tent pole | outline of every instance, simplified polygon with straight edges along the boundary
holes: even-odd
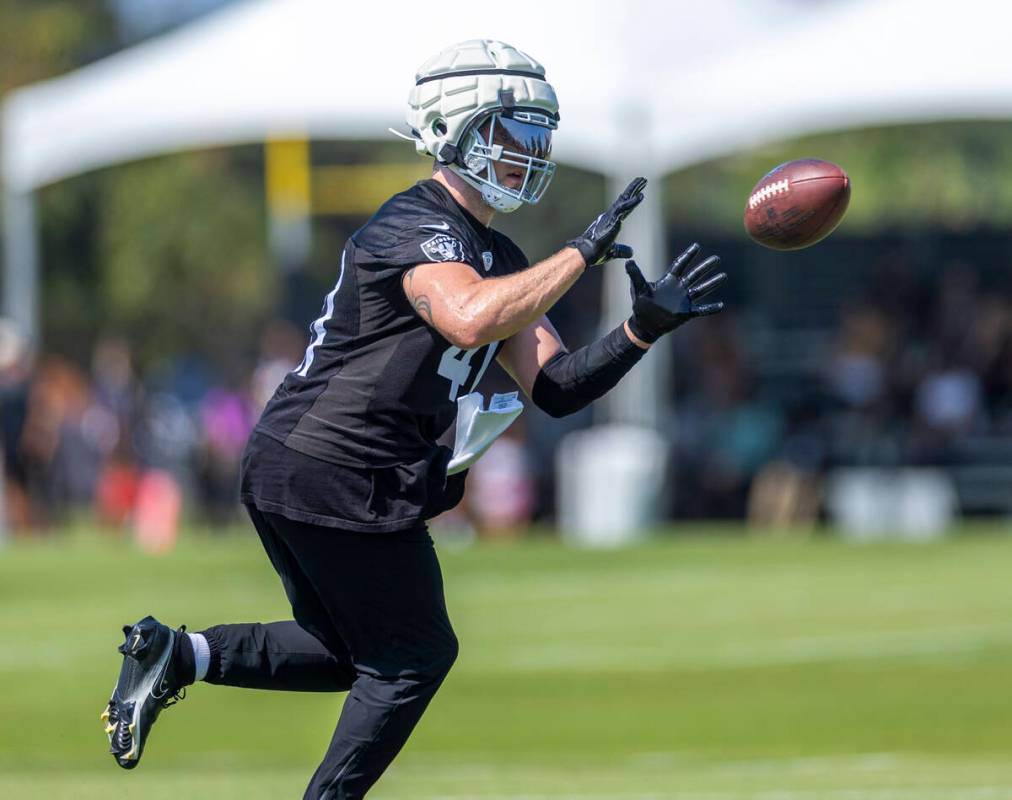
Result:
[[[670,386],[668,377],[671,354],[669,343],[662,338],[646,356],[606,397],[605,408],[610,422],[658,428],[662,424]],[[624,221],[619,241],[633,247],[635,260],[648,279],[656,279],[666,264],[666,251],[661,196],[661,179],[655,176],[646,190],[644,202]],[[629,316],[631,308],[628,278],[621,260],[605,266],[602,309],[602,334]],[[625,189],[631,176],[608,176],[608,202]]]
[[[17,325],[20,332],[34,345],[38,345],[39,336],[38,303],[38,249],[36,219],[36,200],[32,190],[20,191],[5,186],[3,194],[4,252],[3,297],[2,310],[4,315]]]
[[[557,511],[560,528],[566,541],[595,545],[615,545],[640,538],[663,519],[670,502],[671,488],[667,482],[670,443],[662,429],[666,414],[670,348],[663,338],[629,374],[597,405],[607,411],[607,423],[567,435],[557,452]],[[657,278],[665,264],[665,253],[660,180],[649,187],[642,203],[624,223],[619,241],[634,247],[637,263],[648,278]],[[630,315],[629,281],[621,261],[604,266],[602,327],[605,333]],[[631,175],[608,177],[608,201],[623,191]]]
[[[2,313],[17,326],[19,331],[31,345],[37,344],[38,338],[37,310],[38,306],[38,283],[37,279],[38,257],[35,198],[31,190],[17,191],[5,184],[3,191],[3,237],[4,261]],[[8,535],[6,507],[4,502],[6,489],[2,463],[0,465],[0,547],[6,542]]]

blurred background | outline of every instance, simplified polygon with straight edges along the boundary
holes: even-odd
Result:
[[[376,789],[382,797],[856,797],[1010,797],[1007,679],[1012,653],[1007,583],[1012,490],[1012,99],[997,37],[1008,22],[1002,4],[840,0],[689,3],[557,4],[478,30],[467,19],[408,21],[402,4],[373,4],[389,24],[361,27],[364,11],[304,0],[0,0],[0,92],[4,99],[4,317],[0,322],[0,434],[4,453],[0,569],[0,787],[6,797],[105,797],[121,774],[44,775],[55,759],[76,770],[105,758],[99,727],[73,721],[50,749],[18,734],[40,703],[56,721],[50,681],[113,681],[115,628],[155,602],[190,625],[288,613],[237,504],[237,461],[257,415],[286,372],[301,360],[311,323],[337,275],[335,253],[386,197],[427,176],[431,163],[382,129],[399,125],[414,66],[455,38],[499,36],[544,62],[562,101],[558,176],[542,204],[495,220],[535,261],[587,224],[633,174],[650,175],[650,205],[626,236],[649,275],[693,240],[721,255],[729,274],[725,314],[682,328],[616,399],[554,421],[533,406],[472,470],[463,506],[436,522],[465,654],[397,771]],[[209,697],[201,730],[182,722],[165,735],[165,758],[140,781],[150,796],[296,797],[337,713],[300,699]],[[750,187],[775,164],[808,156],[840,163],[853,180],[851,207],[836,234],[805,252],[775,253],[748,241],[740,219]],[[587,274],[549,315],[572,349],[622,319],[626,278],[614,264]],[[331,121],[283,62],[298,26],[314,28],[326,46],[303,64],[346,116]],[[355,46],[400,77],[396,89],[326,72],[328,60]],[[205,98],[197,53],[222,59],[214,84],[249,100],[255,119],[237,119],[234,97]],[[268,19],[282,20],[276,49],[237,35]],[[610,25],[629,35],[611,50],[589,46],[574,30],[605,34]],[[558,541],[614,544],[644,538],[639,547],[607,552],[566,550]],[[262,717],[291,720],[293,706],[302,714],[279,746]],[[67,686],[65,702],[98,716],[105,691],[81,700]],[[585,70],[615,107],[572,87]],[[131,107],[184,109],[177,127]],[[220,736],[223,717],[247,723],[243,740]],[[511,390],[507,376],[490,370],[483,392]],[[281,85],[286,99],[272,119],[262,105]],[[197,763],[204,796],[175,767]],[[70,633],[70,654],[38,627]],[[655,96],[662,109],[644,122],[642,99]],[[115,588],[141,568],[146,586]],[[935,36],[953,37],[940,65]],[[115,108],[115,141],[101,132]],[[867,549],[847,542],[890,539]],[[895,539],[938,542],[904,548]]]
[[[654,178],[664,240],[650,251],[656,271],[690,240],[720,254],[731,273],[727,314],[685,330],[648,365],[657,375],[655,424],[663,433],[666,468],[656,519],[743,519],[754,525],[810,527],[826,520],[867,535],[872,515],[896,529],[936,533],[958,517],[1007,516],[1012,505],[1012,353],[1007,266],[1012,257],[1012,195],[1001,177],[1010,168],[1007,121],[953,121],[849,129],[844,117],[838,131],[755,145]],[[8,321],[0,327],[6,521],[10,532],[36,535],[82,514],[113,529],[131,524],[148,501],[183,518],[219,522],[236,516],[236,466],[246,435],[281,376],[301,359],[309,327],[335,277],[335,252],[388,195],[427,175],[428,163],[391,135],[384,140],[284,139],[152,156],[90,171],[38,187],[33,212],[38,290],[31,296],[7,290]],[[241,14],[243,4],[202,1],[31,3],[3,3],[1,87],[4,92],[90,64],[138,43],[153,44],[213,11]],[[610,419],[606,403],[554,422],[534,408],[473,473],[467,503],[452,524],[490,533],[519,533],[531,523],[554,523],[560,502],[556,453],[566,434]],[[813,155],[843,164],[855,186],[851,210],[837,234],[814,249],[786,255],[762,250],[747,239],[740,224],[743,201],[756,179],[781,161]],[[496,220],[534,259],[547,255],[596,213],[608,194],[606,177],[567,165],[565,125],[557,138],[561,171],[544,205]],[[602,325],[603,270],[590,274],[552,311],[553,320],[571,347],[590,341]],[[862,5],[843,3],[793,4],[810,16]],[[935,496],[930,511],[907,510],[924,492]],[[135,60],[104,66],[105,71],[137,69]],[[619,274],[616,313],[627,303]],[[18,311],[34,301],[38,313],[27,318]],[[486,388],[507,388],[501,372]],[[886,483],[895,503],[877,497]],[[20,151],[8,148],[9,170]]]

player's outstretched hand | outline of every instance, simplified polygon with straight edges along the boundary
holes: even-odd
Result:
[[[694,243],[675,259],[665,274],[658,281],[650,282],[645,279],[635,261],[626,261],[626,271],[630,278],[633,314],[629,321],[629,329],[638,338],[649,344],[693,318],[717,313],[723,309],[723,302],[700,304],[696,303],[711,292],[727,278],[724,272],[713,273],[720,263],[719,256],[711,256],[695,265],[700,249],[699,245]]]
[[[616,243],[622,222],[644,198],[643,190],[648,182],[645,178],[640,177],[633,180],[611,206],[594,220],[582,235],[567,242],[567,246],[576,248],[580,252],[588,266],[598,265],[612,259],[629,258],[634,254],[630,247]]]

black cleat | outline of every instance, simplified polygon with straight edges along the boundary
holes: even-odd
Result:
[[[131,626],[122,627],[127,640],[117,649],[124,657],[118,680],[109,703],[101,716],[110,742],[110,751],[120,766],[131,770],[138,764],[151,728],[161,711],[184,697],[186,693],[176,678],[172,651],[178,635],[182,635],[186,627],[174,631],[152,617],[148,616]]]

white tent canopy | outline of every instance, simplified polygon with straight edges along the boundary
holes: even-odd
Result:
[[[637,173],[657,178],[679,167],[766,140],[820,130],[883,122],[1012,115],[1012,60],[1006,56],[1007,8],[988,0],[853,0],[819,4],[794,0],[710,0],[706,3],[647,0],[481,4],[442,11],[404,0],[353,4],[322,0],[252,0],[65,76],[14,92],[4,104],[2,126],[5,244],[4,311],[35,335],[37,292],[33,190],[82,172],[154,154],[294,134],[323,138],[381,138],[389,125],[399,125],[413,69],[447,42],[489,35],[513,43],[543,62],[560,98],[563,116],[555,151],[561,161],[606,173],[615,188]],[[626,236],[647,265],[663,261],[662,217],[657,192],[626,222]],[[624,382],[617,416],[652,419],[656,412],[656,373],[640,370],[640,385]],[[608,271],[611,322],[628,301],[622,270]]]
[[[824,5],[822,13],[799,25],[792,25],[745,48],[729,48],[720,59],[712,59],[687,72],[659,99],[655,131],[671,131],[673,135],[659,137],[658,158],[665,172],[762,143],[804,134],[877,125],[964,119],[1008,119],[1012,114],[1012,60],[1008,43],[1012,5],[990,0],[855,0]]]
[[[420,4],[403,0],[355,4],[321,0],[260,0],[234,5],[175,32],[109,57],[74,73],[15,92],[5,104],[3,178],[16,189],[32,189],[81,172],[143,156],[210,145],[262,140],[273,133],[303,133],[320,138],[388,138],[387,127],[400,125],[414,70],[431,54],[452,41],[491,35],[516,45],[544,63],[560,97],[564,122],[557,138],[558,155],[567,162],[595,169],[608,162],[610,170],[637,162],[638,147],[629,147],[629,120],[644,120],[654,92],[676,82],[691,58],[707,58],[700,41],[732,41],[765,35],[771,20],[769,13],[793,5],[787,0],[763,0],[747,4],[734,0],[714,0],[703,11],[693,3],[666,3],[635,0],[621,4],[592,0],[576,3],[518,0],[507,5],[475,4],[462,13],[435,13],[439,21],[423,18]]]

